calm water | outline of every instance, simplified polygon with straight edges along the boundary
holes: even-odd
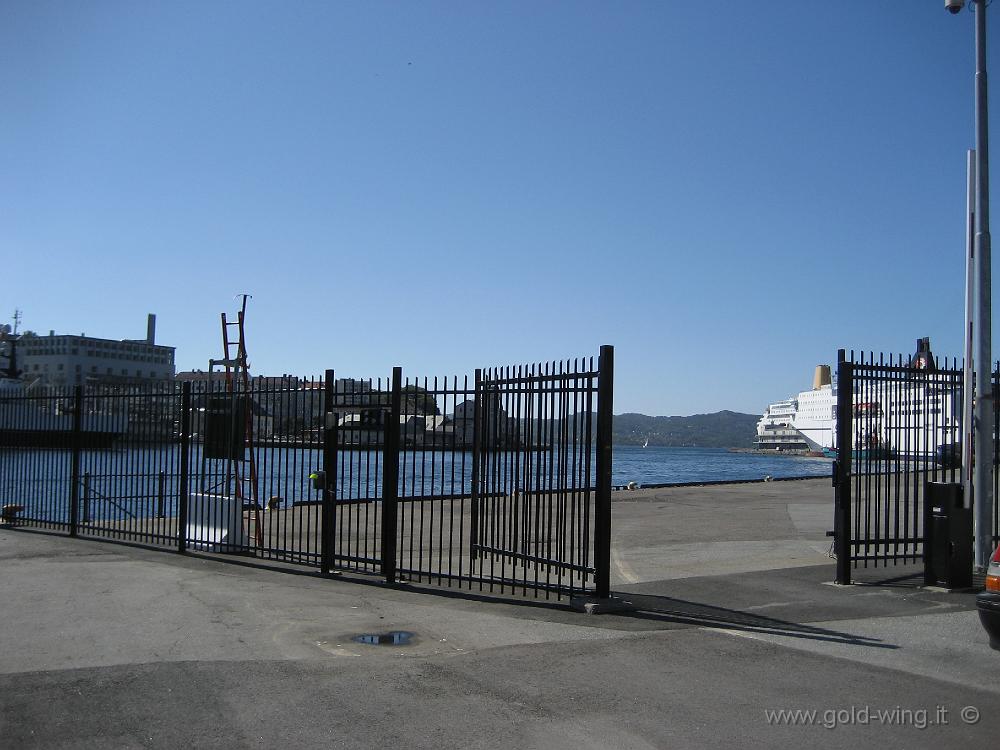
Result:
[[[767,475],[777,478],[805,476],[831,476],[831,459],[794,456],[762,455],[731,452],[725,449],[622,446],[614,446],[613,485],[623,485],[632,480],[640,484],[657,484],[760,479]]]
[[[760,479],[764,477],[830,476],[830,459],[734,453],[723,449],[615,446],[612,483],[618,487],[633,481],[641,485]],[[179,464],[176,446],[162,446],[82,453],[80,474],[88,474],[86,494],[90,516],[95,520],[150,515],[158,511],[169,517],[176,515]],[[5,502],[26,504],[36,515],[56,519],[68,514],[69,451],[0,450],[0,490]],[[400,465],[401,493],[403,497],[471,491],[471,453],[417,453],[403,452]],[[320,451],[269,449],[259,453],[260,496],[263,501],[274,494],[283,498],[286,505],[298,501],[317,501],[320,496],[307,479],[310,471],[322,467]],[[339,498],[379,497],[381,473],[375,453],[342,450]],[[201,478],[200,445],[192,445],[190,490],[208,492],[220,477]],[[546,476],[549,468],[536,466]],[[162,496],[162,507],[156,499]]]

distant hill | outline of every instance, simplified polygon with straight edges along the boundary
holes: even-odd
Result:
[[[746,414],[726,410],[715,413],[686,416],[650,416],[634,413],[615,415],[613,425],[613,443],[620,445],[642,445],[648,437],[650,446],[690,447],[748,448],[752,445],[760,415]]]

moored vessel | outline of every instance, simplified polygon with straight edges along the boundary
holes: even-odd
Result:
[[[4,350],[0,359],[0,447],[57,448],[73,448],[77,436],[83,449],[102,449],[108,447],[126,432],[129,420],[126,415],[95,411],[81,414],[78,421],[74,409],[74,398],[35,394],[31,392],[31,386],[21,379],[21,373],[17,365],[17,333],[4,340]]]
[[[909,367],[920,372],[902,377],[866,379],[865,387],[856,387],[852,397],[852,457],[856,459],[912,459],[938,456],[944,446],[954,445],[959,434],[961,394],[951,375],[936,370],[928,338],[918,340],[916,354],[909,359]],[[837,402],[838,390],[829,365],[818,365],[815,371],[813,388],[768,406],[758,423],[755,447],[759,450],[771,452],[785,451],[813,455],[836,456],[838,425]]]

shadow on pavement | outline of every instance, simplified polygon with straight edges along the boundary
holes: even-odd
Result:
[[[755,632],[764,632],[799,638],[894,650],[899,647],[878,640],[843,632],[757,615],[752,613],[662,596],[642,594],[622,594],[623,598],[632,603],[636,608],[636,612],[622,613],[623,617],[676,622],[706,627]]]
[[[886,565],[865,567],[863,563],[855,565],[851,571],[852,584],[900,588],[919,588],[924,586],[924,567],[922,562],[906,562],[893,565]]]

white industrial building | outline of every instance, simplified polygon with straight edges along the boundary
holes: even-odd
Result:
[[[73,385],[95,382],[129,383],[172,380],[175,372],[175,348],[155,344],[155,315],[149,314],[147,322],[147,337],[141,340],[112,340],[78,335],[56,335],[53,330],[46,336],[22,336],[17,343],[18,366],[26,379],[53,385]]]

